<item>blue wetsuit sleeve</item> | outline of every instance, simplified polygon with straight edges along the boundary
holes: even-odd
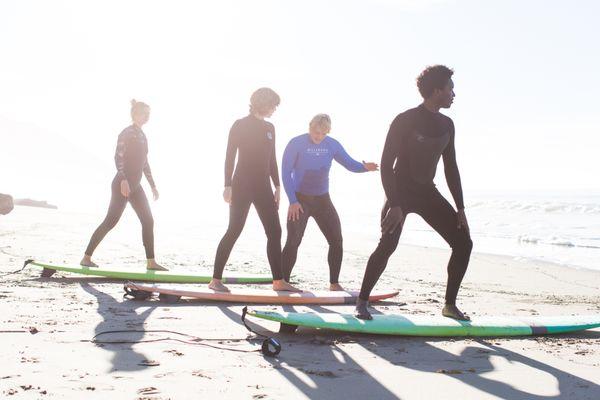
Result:
[[[290,204],[298,203],[296,196],[296,186],[293,175],[294,169],[294,165],[296,161],[297,157],[297,150],[293,144],[293,140],[289,142],[284,151],[282,161],[282,179],[284,188],[289,200]]]
[[[443,153],[443,158],[445,177],[456,206],[459,210],[464,209],[464,205],[462,187],[460,175],[456,159],[455,146],[455,135],[454,126],[452,122],[452,126],[450,140]]]
[[[334,159],[348,170],[352,172],[365,172],[367,171],[362,163],[355,160],[348,154],[340,143],[336,142],[336,149]]]
[[[232,127],[229,134],[226,152],[225,164],[224,173],[224,187],[231,186],[232,182],[232,178],[234,170],[235,160],[238,147],[237,138],[237,121]]]

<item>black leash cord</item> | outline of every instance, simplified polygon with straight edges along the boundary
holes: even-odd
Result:
[[[223,350],[246,353],[256,352],[257,350],[234,349],[229,347],[212,345],[204,342],[209,341],[215,341],[236,340],[238,339],[224,338],[215,338],[205,339],[179,332],[167,330],[135,330],[117,330],[103,331],[95,335],[90,341],[95,344],[126,344],[149,343],[165,341],[173,341],[185,344],[194,345],[199,345],[213,348]],[[191,338],[191,340],[185,340],[169,337],[155,339],[139,340],[121,340],[109,341],[97,340],[98,336],[109,334],[113,334],[114,333],[168,333]]]
[[[265,335],[255,331],[247,325],[245,318],[246,318],[248,309],[246,305],[242,311],[241,319],[243,323],[247,330],[256,335],[265,338],[261,346],[261,350],[264,355],[268,357],[274,357],[278,355],[281,351],[282,347],[280,342],[276,339]]]
[[[26,266],[34,261],[33,259],[29,259],[25,261],[22,268],[21,269],[10,272],[0,274],[0,276],[6,276],[19,273],[20,272],[25,269]]]

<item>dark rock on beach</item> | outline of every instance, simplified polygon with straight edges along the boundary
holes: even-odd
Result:
[[[13,210],[14,206],[14,202],[12,196],[5,194],[0,194],[0,214],[5,215],[9,213]]]

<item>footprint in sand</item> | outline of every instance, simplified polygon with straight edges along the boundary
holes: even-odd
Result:
[[[160,364],[160,362],[153,360],[143,360],[137,365],[144,366],[159,366]]]
[[[148,387],[144,388],[138,389],[137,393],[141,395],[147,395],[158,394],[161,392],[155,387]]]
[[[199,370],[195,370],[197,371],[193,371],[192,374],[193,376],[200,377],[208,379],[212,379],[212,378],[201,371]]]

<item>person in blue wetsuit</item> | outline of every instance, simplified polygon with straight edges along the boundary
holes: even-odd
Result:
[[[329,244],[328,260],[330,271],[330,289],[335,291],[344,290],[338,281],[341,267],[343,251],[341,226],[339,217],[329,195],[329,173],[333,159],[350,171],[359,173],[378,170],[378,165],[370,162],[359,162],[351,158],[338,141],[327,136],[331,128],[331,118],[325,114],[317,114],[310,123],[309,132],[291,139],[284,152],[282,164],[282,177],[284,188],[290,202],[287,225],[287,238],[282,255],[282,271],[284,280],[289,281],[292,270],[296,261],[298,248],[301,242],[309,218],[313,217]]]

